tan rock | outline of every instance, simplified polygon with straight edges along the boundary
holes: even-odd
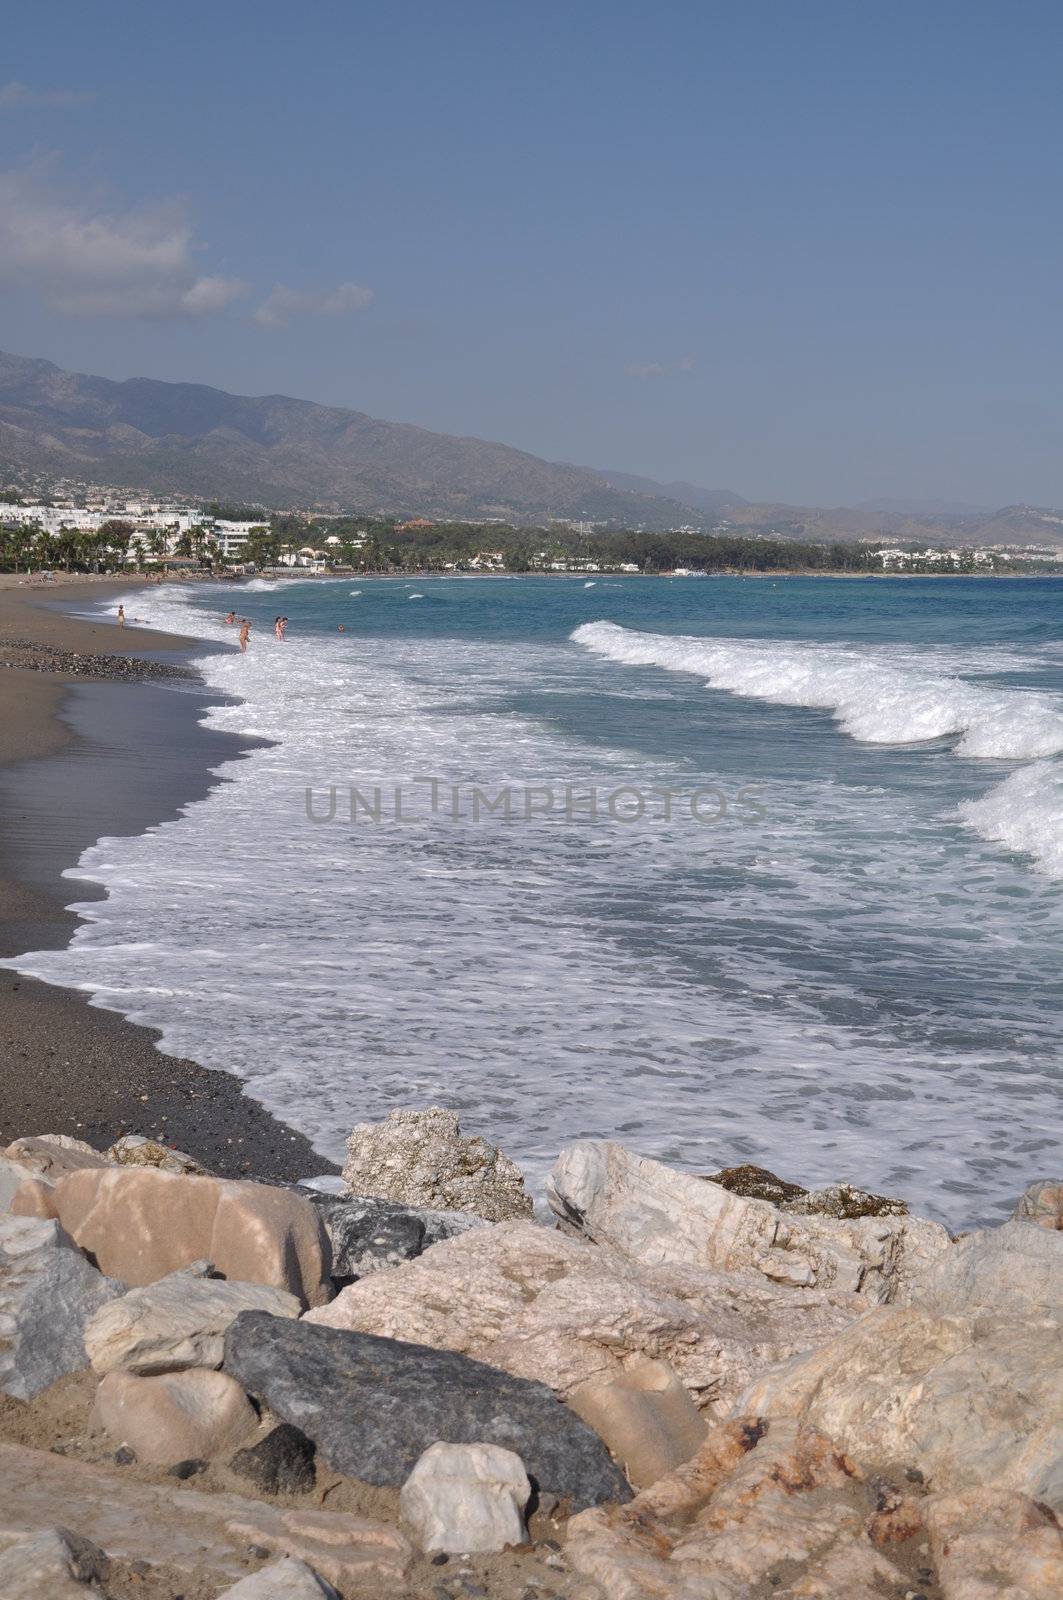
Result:
[[[54,1185],[43,1178],[26,1177],[20,1184],[12,1197],[9,1208],[11,1215],[55,1220],[58,1216],[54,1196]]]
[[[295,1294],[303,1304],[320,1305],[330,1296],[328,1240],[315,1207],[303,1197],[284,1188],[246,1182],[172,1174],[155,1169],[107,1167],[70,1172],[56,1184],[55,1203],[64,1227],[106,1273],[132,1286],[145,1286],[200,1259],[210,1260],[221,1275],[240,1282],[269,1284]]]
[[[1056,1231],[1063,1231],[1063,1181],[1040,1180],[1029,1186],[1017,1204],[1013,1214],[1016,1219],[1033,1223],[1043,1228]]]
[[[914,1283],[951,1241],[944,1227],[926,1220],[898,1214],[850,1217],[788,1214],[769,1201],[743,1197],[711,1182],[639,1156],[610,1141],[586,1141],[563,1149],[547,1183],[547,1196],[562,1225],[598,1243],[607,1244],[644,1265],[681,1264],[758,1273],[775,1282],[797,1288],[827,1288],[861,1295],[871,1304],[906,1301]]]
[[[861,1459],[892,1461],[920,1468],[933,1489],[943,1491],[990,1485],[1018,1491],[1060,1510],[1063,1503],[1063,1324],[1047,1316],[942,1315],[926,1307],[877,1307],[820,1348],[761,1377],[743,1396],[741,1407],[765,1416],[794,1418],[823,1430]]]
[[[379,1197],[417,1207],[466,1211],[492,1221],[530,1216],[532,1207],[521,1172],[511,1160],[481,1137],[462,1137],[457,1114],[438,1106],[420,1110],[395,1110],[383,1123],[357,1125],[348,1137],[343,1179],[352,1195]]]
[[[562,1398],[588,1379],[618,1372],[634,1354],[667,1361],[700,1406],[716,1400],[730,1405],[756,1372],[824,1342],[858,1315],[864,1303],[855,1297],[812,1291],[798,1297],[756,1275],[723,1273],[675,1265],[646,1268],[613,1253],[530,1222],[510,1222],[474,1230],[435,1245],[414,1261],[350,1285],[329,1305],[311,1312],[306,1320],[456,1351],[523,1377],[548,1383]]]
[[[566,1397],[568,1405],[601,1437],[635,1489],[647,1488],[693,1456],[704,1442],[709,1425],[667,1362],[634,1355],[622,1366],[578,1384]]]
[[[764,1424],[755,1418],[742,1418],[713,1428],[695,1458],[624,1506],[599,1507],[579,1514],[569,1523],[566,1556],[571,1567],[592,1585],[587,1594],[615,1600],[747,1600],[752,1593],[770,1592],[785,1579],[790,1593],[833,1600],[879,1600],[883,1593],[895,1592],[903,1575],[868,1540],[865,1529],[866,1510],[859,1469],[824,1435],[789,1422]]]
[[[90,1425],[106,1432],[111,1438],[132,1448],[139,1460],[168,1466],[190,1458],[210,1459],[244,1441],[257,1427],[257,1415],[239,1384],[226,1374],[200,1368],[150,1377],[139,1377],[123,1372],[108,1372],[97,1389]]]
[[[225,1591],[217,1600],[324,1600],[338,1600],[337,1591],[304,1562],[289,1556],[284,1556]]]
[[[1063,1593],[1063,1532],[1055,1516],[1026,1496],[989,1487],[957,1494],[931,1496],[925,1503],[925,1524],[945,1600],[1057,1600]]]
[[[112,1163],[124,1166],[146,1166],[173,1173],[206,1176],[210,1173],[197,1159],[186,1153],[172,1148],[157,1140],[143,1135],[131,1134],[118,1139],[106,1152],[104,1158]]]
[[[285,1511],[263,1507],[260,1512],[230,1520],[227,1525],[231,1535],[276,1553],[298,1558],[340,1590],[383,1595],[399,1592],[414,1551],[408,1539],[396,1528],[352,1515],[323,1511],[299,1510]]]
[[[95,1372],[123,1371],[145,1376],[197,1367],[220,1369],[223,1359],[225,1330],[243,1310],[262,1310],[279,1317],[297,1318],[301,1303],[292,1295],[269,1286],[220,1280],[208,1277],[205,1264],[180,1271],[111,1301],[93,1316],[85,1328],[85,1347]]]
[[[67,1522],[113,1557],[163,1566],[188,1575],[191,1587],[210,1584],[220,1588],[244,1577],[256,1559],[248,1555],[249,1542],[265,1548],[272,1537],[295,1540],[296,1532],[284,1526],[284,1512],[237,1494],[203,1492],[171,1479],[155,1484],[135,1481],[126,1469],[96,1465],[0,1441],[0,1549],[24,1536],[53,1528],[59,1506]],[[353,1591],[359,1596],[390,1596],[403,1593],[396,1575],[409,1556],[409,1545],[396,1528],[330,1512],[317,1512],[313,1538],[317,1545],[332,1547],[351,1542],[370,1572],[375,1553],[388,1580]]]
[[[25,1167],[30,1175],[47,1178],[54,1182],[66,1174],[85,1168],[106,1168],[109,1164],[107,1159],[85,1142],[61,1135],[43,1135],[20,1138],[12,1142],[2,1154]]]

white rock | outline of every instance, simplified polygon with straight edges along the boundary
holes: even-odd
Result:
[[[9,1212],[12,1199],[19,1188],[33,1175],[27,1166],[0,1155],[0,1215]]]
[[[111,1438],[132,1448],[139,1460],[168,1466],[187,1459],[209,1459],[242,1442],[256,1430],[258,1418],[240,1385],[226,1374],[198,1368],[151,1377],[139,1377],[123,1372],[110,1372],[100,1381],[89,1425],[104,1430]]]
[[[772,1418],[791,1417],[821,1429],[862,1460],[895,1462],[920,1468],[933,1490],[948,1491],[987,1486],[1015,1490],[1061,1511],[1063,1503],[1063,1323],[1045,1315],[942,1315],[929,1308],[913,1306],[876,1308],[819,1349],[763,1376],[740,1399],[738,1410]]]
[[[356,1195],[375,1196],[418,1207],[467,1211],[493,1221],[530,1215],[532,1207],[520,1170],[511,1160],[481,1137],[463,1137],[456,1113],[438,1106],[420,1110],[395,1110],[383,1123],[357,1125],[348,1137],[343,1178],[349,1190]]]
[[[148,1286],[135,1289],[102,1307],[89,1321],[85,1330],[85,1347],[94,1370],[99,1374],[120,1370],[144,1376],[196,1367],[220,1368],[223,1359],[225,1330],[243,1310],[262,1310],[276,1316],[294,1318],[300,1314],[300,1302],[291,1294],[269,1286],[228,1281],[206,1277],[206,1263],[171,1274]]]
[[[547,1383],[562,1397],[587,1380],[617,1374],[634,1355],[668,1362],[699,1405],[732,1402],[758,1371],[822,1343],[859,1316],[865,1303],[856,1297],[811,1290],[797,1296],[759,1276],[677,1266],[643,1267],[617,1254],[530,1222],[509,1222],[472,1231],[435,1245],[414,1261],[356,1282],[305,1320],[459,1352],[518,1376]]]
[[[844,1219],[786,1214],[769,1202],[741,1197],[713,1183],[639,1156],[613,1141],[587,1141],[567,1147],[560,1155],[546,1187],[548,1200],[563,1225],[598,1243],[610,1245],[647,1266],[673,1263],[759,1273],[775,1282],[797,1288],[827,1288],[858,1294],[871,1304],[907,1300],[912,1284],[951,1243],[945,1228],[928,1220],[896,1215]]]
[[[912,1302],[968,1315],[981,1308],[998,1313],[1052,1312],[1063,1317],[1063,1233],[1014,1219],[997,1228],[975,1232],[959,1240],[936,1261],[913,1288]]]
[[[12,1546],[0,1553],[0,1593],[4,1600],[69,1600],[89,1600],[90,1592],[98,1593],[96,1585],[107,1578],[109,1567],[108,1557],[97,1546],[64,1528],[59,1526],[22,1538]]]
[[[339,1600],[336,1590],[301,1560],[285,1556],[224,1591],[217,1600],[323,1600]]]
[[[105,1159],[117,1165],[128,1166],[150,1166],[167,1172],[190,1175],[209,1175],[208,1170],[195,1158],[185,1152],[171,1148],[158,1140],[137,1134],[128,1134],[116,1141],[105,1153]]]
[[[401,1514],[415,1533],[423,1550],[457,1553],[494,1552],[519,1544],[525,1541],[524,1513],[532,1490],[521,1459],[512,1451],[487,1443],[459,1444],[436,1443],[422,1454],[399,1493]]]

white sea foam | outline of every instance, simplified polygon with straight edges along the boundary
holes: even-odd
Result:
[[[704,677],[709,687],[778,704],[829,710],[848,735],[868,743],[905,744],[956,736],[958,753],[973,757],[1021,760],[1063,753],[1063,706],[1057,696],[1011,688],[988,687],[928,670],[917,653],[821,644],[662,635],[635,631],[600,620],[577,627],[571,638],[593,653],[623,664],[655,667]]]
[[[984,839],[1001,843],[1013,850],[1030,856],[1044,872],[1057,879],[1063,879],[1063,764],[1051,761],[1040,761],[1019,769],[980,799],[963,803],[959,811],[965,822]]]
[[[472,640],[294,636],[282,647],[263,629],[245,656],[232,649],[201,659],[207,682],[231,698],[209,711],[210,724],[276,741],[222,767],[220,785],[176,819],[135,838],[102,838],[69,876],[104,883],[108,898],[87,903],[70,947],[21,957],[20,970],[89,991],[96,1001],[162,1030],[162,1048],[240,1074],[256,1097],[337,1157],[349,1126],[400,1105],[446,1102],[541,1178],[559,1148],[574,1137],[608,1135],[696,1171],[750,1159],[814,1182],[843,1176],[895,1192],[957,1224],[1004,1212],[1051,1147],[1059,1115],[1053,985],[1058,991],[1059,894],[916,795],[818,777],[758,784],[765,819],[748,827],[737,809],[719,828],[696,828],[679,813],[641,828],[544,813],[519,824],[414,808],[407,821],[308,823],[304,790],[356,783],[366,795],[424,773],[467,786],[660,783],[687,789],[713,773],[564,735],[551,721],[496,708],[500,695],[594,693],[598,669],[580,650]],[[232,643],[231,630],[173,589],[136,600],[159,627]],[[632,711],[645,716],[646,683],[631,684]],[[1011,970],[1021,954],[1023,990],[1017,1001]]]

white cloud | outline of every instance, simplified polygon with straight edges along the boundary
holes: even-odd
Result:
[[[48,189],[39,167],[0,173],[0,288],[30,288],[55,310],[69,315],[137,318],[205,315],[218,312],[247,290],[240,280],[198,273],[194,258],[196,247],[188,220],[178,206],[163,206],[110,211],[68,199]]]
[[[628,363],[625,368],[626,375],[638,379],[645,380],[675,375],[696,370],[696,361],[692,355],[686,355],[670,362],[653,361]]]
[[[298,291],[278,283],[253,313],[255,321],[265,329],[284,328],[293,316],[307,315],[322,316],[341,316],[367,309],[374,299],[374,291],[351,282],[344,282],[330,290]]]
[[[90,104],[96,99],[95,92],[69,89],[35,89],[16,80],[11,80],[0,87],[0,111],[15,111],[25,109],[73,109]]]

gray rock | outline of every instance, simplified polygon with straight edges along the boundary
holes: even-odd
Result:
[[[247,1478],[262,1491],[270,1495],[307,1492],[315,1485],[315,1445],[298,1428],[283,1422],[257,1444],[238,1451],[229,1464],[230,1470]]]
[[[599,1438],[540,1383],[517,1378],[453,1352],[248,1312],[239,1316],[226,1333],[225,1368],[245,1389],[313,1440],[329,1466],[342,1474],[374,1484],[402,1485],[426,1448],[437,1442],[497,1444],[519,1455],[539,1491],[569,1498],[576,1507],[629,1498],[630,1489]]]
[[[67,1596],[88,1599],[89,1592],[98,1593],[96,1585],[107,1578],[110,1565],[106,1554],[90,1541],[58,1526],[23,1538],[0,1554],[0,1593],[4,1600],[67,1600]]]
[[[913,1302],[949,1314],[971,1315],[981,1310],[1017,1315],[1046,1311],[1063,1318],[1063,1233],[1015,1218],[997,1228],[975,1232],[959,1240],[935,1262],[913,1288]]]
[[[125,1286],[98,1273],[54,1220],[0,1216],[0,1392],[25,1401],[63,1376],[89,1365],[84,1343],[85,1323],[101,1306],[125,1292]]]
[[[223,1591],[218,1600],[340,1600],[336,1590],[301,1560],[286,1556]]]
[[[468,1213],[408,1207],[371,1196],[338,1197],[310,1190],[309,1195],[320,1215],[332,1246],[332,1275],[334,1282],[347,1283],[416,1258],[428,1247],[474,1227],[486,1226],[483,1220]]]

